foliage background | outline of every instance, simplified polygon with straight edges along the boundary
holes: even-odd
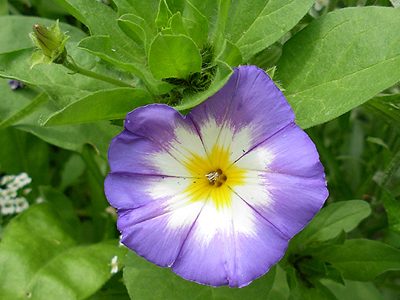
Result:
[[[93,0],[0,0],[0,171],[2,175],[26,173],[32,178],[31,191],[25,195],[31,207],[20,214],[1,214],[0,219],[0,299],[302,299],[400,299],[400,168],[400,85],[400,4],[398,0],[314,0],[214,1],[113,0],[105,3]],[[216,91],[227,81],[234,67],[241,64],[254,64],[266,70],[283,91],[296,114],[296,121],[310,136],[316,145],[325,168],[330,196],[325,206],[312,222],[292,240],[284,259],[264,276],[243,289],[213,288],[182,280],[169,270],[154,266],[118,244],[119,234],[115,227],[116,213],[104,197],[103,182],[108,171],[107,152],[109,141],[120,132],[123,116],[136,107],[155,102],[168,103],[185,113]],[[68,51],[78,65],[136,87],[121,87],[80,74],[73,74],[61,65],[39,65],[30,70],[29,61],[35,49],[28,35],[34,24],[52,25],[59,18],[61,30],[70,36],[66,44]],[[27,87],[15,90],[10,89],[8,79],[21,80]],[[115,274],[111,272],[115,255],[119,271]]]

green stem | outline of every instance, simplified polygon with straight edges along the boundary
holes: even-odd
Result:
[[[133,87],[133,86],[129,84],[110,77],[94,72],[91,71],[78,66],[72,60],[71,62],[68,58],[64,60],[63,65],[64,66],[75,73],[77,73],[90,77],[100,80],[122,87]]]
[[[9,126],[13,125],[20,120],[26,117],[40,108],[46,104],[49,100],[49,99],[45,93],[44,92],[40,94],[27,105],[17,112],[6,119],[2,121],[0,121],[0,130],[4,129]]]

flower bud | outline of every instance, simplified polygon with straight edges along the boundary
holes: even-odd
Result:
[[[65,47],[65,43],[69,36],[64,35],[60,30],[58,21],[49,28],[40,24],[36,24],[33,28],[34,32],[30,34],[31,39],[40,50],[34,53],[31,58],[31,68],[38,64],[45,63],[50,64],[53,62],[58,64],[62,64],[66,58],[67,54]]]

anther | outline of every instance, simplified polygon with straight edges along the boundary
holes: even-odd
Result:
[[[219,176],[217,172],[210,172],[210,173],[205,175],[207,178],[211,183],[215,183],[219,178]]]

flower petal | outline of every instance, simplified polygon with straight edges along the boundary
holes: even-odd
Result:
[[[293,123],[295,118],[293,111],[281,92],[266,73],[262,70],[254,66],[244,66],[237,69],[224,87],[215,94],[200,105],[192,109],[191,113],[188,117],[192,118],[198,129],[207,150],[210,151],[213,146],[216,142],[228,144],[235,143],[235,138],[238,143],[243,139],[233,137],[238,132],[242,132],[242,136],[247,136],[248,142],[242,145],[243,151],[246,152],[289,124]],[[221,128],[216,132],[214,127]],[[234,132],[233,136],[229,132]]]
[[[287,126],[240,158],[234,165],[248,170],[246,185],[232,187],[236,193],[264,217],[290,238],[304,228],[323,205],[328,195],[323,167],[319,160],[319,155],[314,145],[307,135],[295,124]]]
[[[240,198],[235,196],[230,207],[221,212],[216,211],[210,202],[205,204],[183,246],[178,258],[172,267],[173,271],[184,278],[201,283],[215,286],[228,285],[232,287],[242,287],[247,285],[253,280],[265,274],[269,269],[281,259],[288,245],[288,238],[257,213]]]

